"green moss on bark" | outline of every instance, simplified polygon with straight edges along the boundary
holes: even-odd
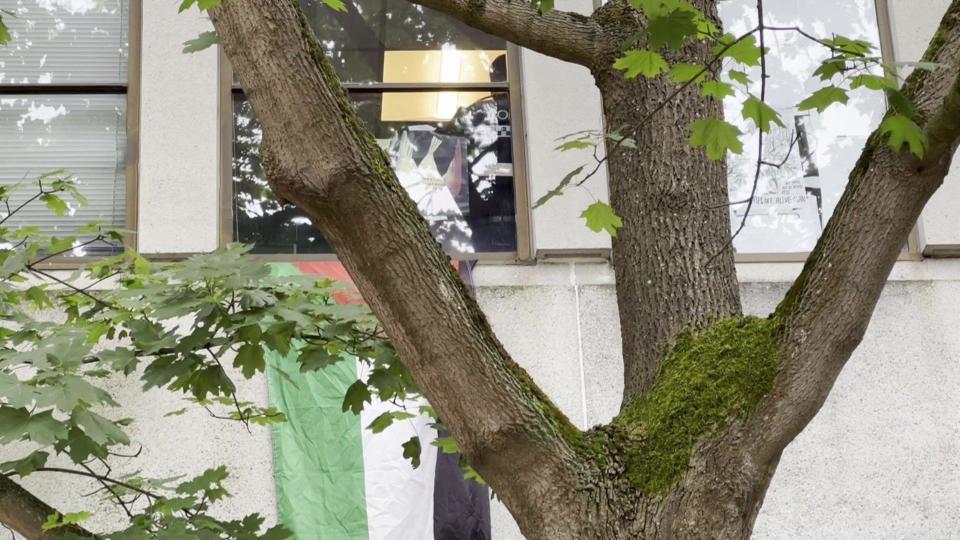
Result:
[[[701,440],[722,430],[730,419],[746,417],[753,411],[759,401],[771,390],[777,367],[777,337],[779,322],[775,319],[761,319],[754,317],[737,317],[720,321],[702,330],[680,334],[673,348],[663,361],[657,381],[649,391],[629,405],[613,422],[613,426],[627,445],[622,449],[628,480],[647,494],[660,495],[669,490],[687,471],[694,447]]]

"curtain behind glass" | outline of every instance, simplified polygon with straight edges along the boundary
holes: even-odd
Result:
[[[77,227],[93,221],[103,221],[117,228],[123,228],[126,217],[125,169],[126,133],[125,95],[82,96],[63,95],[59,96],[0,96],[0,180],[7,185],[20,183],[10,203],[15,206],[37,191],[36,177],[55,169],[63,169],[78,178],[80,191],[88,200],[88,204],[81,207],[64,197],[72,205],[69,216],[57,217],[41,203],[28,205],[3,225],[8,228],[39,226],[43,234],[67,236]]]
[[[16,16],[3,18],[11,31],[13,41],[0,49],[0,84],[94,84],[125,83],[127,79],[128,10],[126,0],[39,0],[15,2],[10,0],[0,0],[0,8],[12,11]]]

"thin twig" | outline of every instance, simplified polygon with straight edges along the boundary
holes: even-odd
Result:
[[[762,126],[757,125],[758,141],[757,159],[753,183],[745,212],[736,231],[731,235],[722,248],[708,259],[706,266],[710,266],[720,255],[732,246],[735,240],[744,229],[754,202],[763,164],[764,134]],[[766,94],[767,76],[764,15],[763,0],[757,0],[758,26],[761,55],[760,59],[761,77],[760,102],[765,103]]]

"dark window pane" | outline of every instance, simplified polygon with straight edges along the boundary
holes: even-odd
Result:
[[[346,2],[347,12],[334,11],[318,0],[302,0],[304,10],[341,79],[347,82],[466,82],[477,83],[506,81],[506,72],[493,61],[504,54],[506,44],[503,40],[481,32],[446,16],[404,0],[357,0]]]
[[[400,180],[427,219],[438,241],[451,253],[508,252],[516,250],[516,234],[511,126],[508,94],[499,92],[412,92],[408,93],[369,93],[353,95],[353,100],[368,127],[388,154]],[[256,251],[262,253],[330,253],[330,248],[299,211],[291,207],[281,207],[272,196],[264,179],[259,154],[260,130],[249,105],[241,96],[235,99],[234,174],[234,238],[241,242],[256,244]]]

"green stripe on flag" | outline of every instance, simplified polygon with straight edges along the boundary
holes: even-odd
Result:
[[[359,416],[341,410],[342,400],[347,388],[357,379],[357,363],[344,361],[318,372],[300,373],[295,351],[285,358],[275,354],[268,359],[271,369],[266,370],[271,404],[287,416],[287,422],[275,425],[273,429],[274,466],[279,522],[291,529],[298,540],[329,539],[365,540],[369,537],[364,482],[362,431]],[[271,264],[275,276],[302,274],[292,263]]]

